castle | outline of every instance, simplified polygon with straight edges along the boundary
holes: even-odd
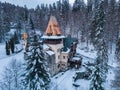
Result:
[[[76,51],[76,47],[78,42],[77,43],[77,39],[73,38],[72,39],[69,35],[68,37],[63,36],[61,30],[57,21],[55,17],[53,16],[51,16],[46,30],[43,36],[42,35],[43,43],[43,48],[46,53],[46,58],[48,62],[48,66],[50,70],[49,70],[51,74],[51,76],[55,75],[56,74],[60,71],[62,71],[66,70],[69,64],[68,61],[69,63],[70,58],[72,58]]]

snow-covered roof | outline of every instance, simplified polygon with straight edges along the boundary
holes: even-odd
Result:
[[[61,39],[66,37],[64,36],[48,36],[44,35],[40,38],[47,39]]]
[[[62,51],[62,53],[69,53],[70,51],[69,47],[68,49],[67,47],[67,51]]]
[[[73,57],[72,60],[76,60],[78,61],[82,58],[77,57]]]
[[[45,52],[50,55],[50,56],[55,54],[53,51],[49,50]]]
[[[44,44],[43,45],[43,50],[49,49],[50,47],[48,45]]]

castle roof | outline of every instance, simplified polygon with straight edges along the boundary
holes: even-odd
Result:
[[[46,30],[45,35],[52,36],[54,36],[61,35],[61,31],[58,23],[55,17],[53,16],[51,16]]]
[[[71,48],[71,44],[72,45],[75,43],[77,43],[77,38],[74,38],[70,36],[67,36],[67,37],[63,39],[63,42],[64,46],[63,51],[67,51],[67,48]]]

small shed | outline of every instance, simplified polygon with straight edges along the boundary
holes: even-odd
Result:
[[[74,67],[78,69],[81,65],[82,63],[82,57],[75,57],[71,58],[68,62],[70,67]]]

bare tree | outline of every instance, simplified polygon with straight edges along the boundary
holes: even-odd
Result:
[[[22,65],[20,61],[19,63],[16,59],[12,59],[8,66],[6,67],[2,76],[3,78],[1,82],[0,83],[0,88],[3,90],[21,90],[22,86],[20,84],[21,81],[20,76],[21,75],[20,72],[22,68]]]

